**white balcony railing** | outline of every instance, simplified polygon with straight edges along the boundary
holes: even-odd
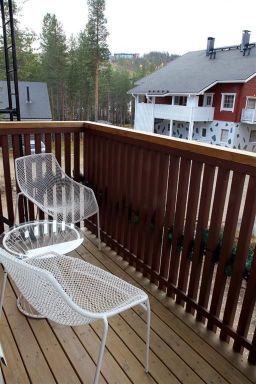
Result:
[[[250,109],[244,108],[246,109],[242,109],[241,119],[241,123],[242,122],[253,124],[256,124],[256,109]]]
[[[137,129],[148,132],[153,132],[154,122],[154,118],[162,119],[182,121],[186,122],[195,121],[213,121],[214,109],[213,107],[197,107],[183,106],[169,105],[145,103],[139,103],[136,105],[135,124],[135,129]]]
[[[165,105],[155,104],[154,114],[156,118],[161,118],[173,120],[184,121],[213,121],[214,107],[197,107],[183,106],[169,105]]]

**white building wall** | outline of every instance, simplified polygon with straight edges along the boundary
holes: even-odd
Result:
[[[256,130],[256,124],[237,123],[233,122],[219,121],[214,120],[210,122],[194,122],[194,126],[192,139],[198,141],[220,146],[256,152],[256,142],[249,142],[250,138],[251,130]],[[137,112],[135,115],[135,129],[146,132],[161,134],[166,136],[170,136],[170,120],[165,118],[163,121],[155,123],[154,114],[155,116],[155,104],[147,103],[137,103]],[[188,139],[189,122],[173,120],[173,137],[184,139]],[[206,135],[204,138],[202,134],[205,127],[206,129]]]
[[[135,130],[153,133],[154,127],[154,104],[148,103],[137,103],[135,116],[134,127]]]
[[[237,124],[236,129],[234,144],[234,148],[256,152],[256,142],[250,142],[250,135],[252,130],[256,130],[256,124],[249,124],[239,123],[241,124]]]
[[[166,136],[169,136],[170,134],[170,120],[163,120],[163,121],[155,123],[154,128],[154,133],[159,134]]]

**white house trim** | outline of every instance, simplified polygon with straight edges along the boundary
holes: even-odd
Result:
[[[206,87],[200,91],[199,91],[198,95],[200,95],[204,94],[207,90],[211,88],[217,84],[234,83],[244,83],[248,81],[246,80],[224,80],[220,81],[216,81],[210,84]]]
[[[234,112],[236,97],[236,93],[221,93],[221,104],[220,111],[225,111]],[[230,108],[224,107],[224,102],[225,96],[234,96],[233,103],[233,104],[232,108]]]
[[[190,93],[192,92],[187,93],[181,92],[183,93],[176,93],[178,92],[170,93],[171,92],[167,93],[163,94],[164,93],[159,94],[153,93],[155,94],[148,94],[147,92],[146,97],[158,97],[175,96],[196,96],[199,94],[197,93]]]
[[[245,82],[247,82],[251,80],[252,78],[256,76],[256,72],[254,73],[245,80]]]
[[[213,99],[214,93],[206,93],[204,94],[203,105],[205,107],[211,107],[213,103]],[[207,97],[211,96],[209,97],[211,97],[211,105],[207,105],[206,103]]]

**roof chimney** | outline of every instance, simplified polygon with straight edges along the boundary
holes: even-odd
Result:
[[[31,103],[30,93],[29,86],[26,86],[26,90],[27,98],[26,102],[29,103]]]
[[[241,48],[241,52],[246,50],[248,47],[250,39],[250,31],[248,30],[244,30],[242,35]]]
[[[215,38],[211,37],[208,37],[207,39],[207,43],[206,56],[209,56],[210,54],[214,49],[214,44]]]

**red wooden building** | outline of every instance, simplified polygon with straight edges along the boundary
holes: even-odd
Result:
[[[256,43],[250,43],[250,32],[246,30],[243,34],[241,43],[237,45],[218,48],[214,48],[214,38],[209,37],[207,41],[207,50],[190,52],[171,62],[163,68],[139,80],[136,85],[129,93],[133,94],[136,100],[134,125],[136,130],[158,133],[183,139],[198,140],[213,144],[234,148],[256,151]]]

